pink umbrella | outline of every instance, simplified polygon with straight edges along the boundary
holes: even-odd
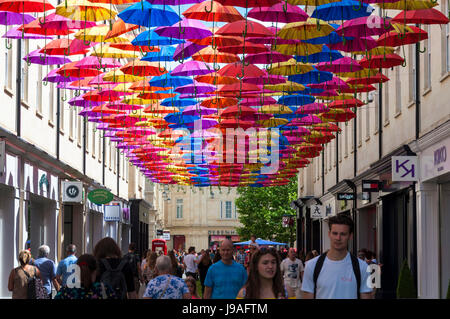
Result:
[[[265,7],[256,7],[248,12],[248,17],[250,17],[261,21],[272,22],[278,22],[287,23],[305,21],[308,19],[308,15],[301,9],[297,6],[292,5],[284,1],[275,4],[269,8]]]
[[[287,137],[290,136],[303,136],[310,135],[310,130],[306,128],[302,127],[298,127],[297,129],[290,129],[286,131],[283,132],[283,135]]]
[[[240,105],[245,106],[258,106],[267,105],[276,104],[277,102],[274,98],[265,96],[267,97],[255,98],[246,98],[241,101]]]
[[[111,103],[106,105],[106,107],[107,107],[114,110],[128,111],[132,111],[137,110],[145,108],[144,107],[140,105],[133,105],[118,103]]]
[[[96,22],[84,21],[78,21],[72,20],[63,16],[53,13],[44,17],[39,20],[43,28],[56,29],[60,29],[64,30],[69,29],[85,29],[90,28],[96,25]]]
[[[72,77],[64,77],[64,76],[57,73],[57,71],[60,69],[53,69],[55,70],[51,70],[43,80],[45,82],[59,83],[60,82],[72,82],[76,80],[78,80],[78,78]]]
[[[301,118],[297,118],[293,119],[290,123],[286,124],[286,126],[303,126],[317,124],[322,123],[322,120],[316,116],[311,114]]]
[[[325,89],[323,90],[332,89],[339,89],[339,90],[348,88],[349,87],[347,83],[338,77],[333,77],[333,79],[332,80],[320,83],[316,83],[310,84],[307,86],[313,89]]]
[[[318,63],[316,67],[318,71],[324,71],[336,73],[353,72],[359,71],[363,69],[363,67],[355,60],[349,57],[344,57],[331,62],[330,61]]]
[[[337,96],[339,95],[336,90],[325,90],[325,91],[318,93],[311,93],[309,94],[313,96],[324,97],[330,97]]]
[[[245,61],[248,63],[255,64],[270,64],[274,63],[287,61],[293,57],[291,56],[282,54],[275,51],[270,51],[272,52],[265,52],[253,54],[249,54],[245,57]]]
[[[377,41],[376,41],[371,37],[364,37],[360,38],[355,38],[352,40],[346,40],[345,43],[343,42],[328,45],[331,50],[338,50],[346,52],[355,52],[368,51],[378,46]]]
[[[197,104],[198,105],[194,105],[186,107],[182,112],[182,114],[187,115],[191,115],[200,116],[212,114],[217,113],[217,110],[215,109],[204,107]]]
[[[212,73],[215,71],[213,67],[203,62],[197,61],[188,61],[174,68],[171,73],[172,76],[181,76],[202,75]]]
[[[53,37],[49,36],[45,36],[33,34],[25,34],[21,31],[17,29],[20,27],[15,27],[8,31],[2,36],[3,38],[16,39],[53,39]]]
[[[93,56],[87,56],[75,64],[75,67],[82,69],[83,68],[93,69],[110,68],[116,68],[122,66],[122,64],[114,61],[114,59],[110,58],[101,58]]]
[[[381,35],[382,34],[393,29],[390,23],[390,18],[384,19],[379,16],[373,15],[366,17],[361,17],[345,21],[340,27],[336,29],[336,33],[341,36],[352,37],[360,37]]]
[[[208,83],[203,83],[194,81],[194,82],[195,83],[187,85],[178,87],[173,91],[177,92],[181,94],[195,94],[208,93],[215,92],[216,90],[216,86],[207,84]]]

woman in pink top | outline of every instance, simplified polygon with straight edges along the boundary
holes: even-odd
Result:
[[[200,299],[197,294],[197,288],[196,281],[193,277],[189,276],[187,277],[186,277],[185,281],[191,295],[191,299]]]

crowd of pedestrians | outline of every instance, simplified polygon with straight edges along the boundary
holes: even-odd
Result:
[[[135,244],[131,242],[127,253],[123,255],[117,243],[111,238],[103,238],[96,244],[92,255],[86,253],[76,258],[77,248],[72,244],[66,247],[67,257],[57,264],[49,258],[50,248],[45,245],[38,248],[38,257],[35,261],[28,250],[21,251],[18,256],[19,266],[11,271],[8,284],[13,299],[117,299],[277,299],[296,298],[339,299],[374,298],[374,290],[367,285],[368,277],[367,266],[377,263],[374,253],[366,249],[361,249],[356,257],[348,251],[348,243],[352,240],[354,223],[350,218],[344,215],[338,215],[329,219],[330,249],[320,255],[317,251],[311,251],[300,257],[295,249],[279,250],[259,246],[256,241],[256,236],[252,236],[246,251],[243,246],[237,249],[229,239],[221,242],[217,251],[202,250],[197,254],[195,247],[189,247],[188,252],[173,250],[166,255],[149,250],[144,252],[141,259],[137,253]]]

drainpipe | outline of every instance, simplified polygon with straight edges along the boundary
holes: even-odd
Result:
[[[378,125],[378,145],[379,149],[378,151],[380,160],[382,157],[382,149],[383,141],[382,137],[383,131],[382,126],[383,128],[382,121],[382,117],[383,97],[382,92],[383,84],[381,83],[379,84],[378,105],[379,112]],[[381,74],[382,70],[380,67],[379,71]]]
[[[420,113],[421,109],[420,88],[420,58],[419,43],[415,43],[415,64],[416,62],[415,78],[416,85],[415,86],[415,105],[416,103],[415,112],[415,136],[416,140],[419,139],[420,133]],[[415,27],[419,27],[418,23]]]
[[[325,149],[323,148],[322,153],[322,197],[325,193],[325,184],[324,175],[325,177],[324,170],[325,166],[324,155]],[[323,143],[322,146],[322,147],[324,147]]]
[[[22,46],[21,39],[17,40],[16,70],[16,128],[17,136],[20,137],[21,135],[21,71],[22,63],[21,56]]]
[[[106,146],[105,133],[103,129],[102,146],[102,181],[103,187],[105,184],[105,161],[106,157],[105,150]]]
[[[339,142],[338,138],[339,136],[339,132],[337,132],[336,135],[336,168],[336,184],[340,183],[339,182]]]
[[[86,135],[87,131],[87,122],[86,118],[84,118],[83,123],[83,174],[86,175],[86,145],[87,139]]]
[[[355,115],[354,122],[354,177],[356,177],[357,173],[357,109],[355,106],[354,110],[356,117]]]
[[[120,178],[120,153],[119,148],[116,149],[117,153],[117,195],[119,198],[119,194]]]
[[[60,117],[61,99],[61,95],[60,90],[58,87],[56,90],[56,156],[57,160],[59,160],[60,154]]]

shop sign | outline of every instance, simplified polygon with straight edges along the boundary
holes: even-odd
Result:
[[[212,237],[211,235],[211,242],[219,242],[225,240],[226,240],[226,236],[217,235],[213,235]]]
[[[379,192],[380,188],[381,190],[382,183],[378,180],[363,180],[362,183],[362,191],[365,192]]]
[[[418,160],[418,156],[393,156],[391,165],[392,167],[392,181],[419,181],[419,176],[418,167],[419,169]]]
[[[311,218],[322,218],[326,217],[325,214],[326,213],[325,208],[323,205],[311,205],[310,210],[311,208],[311,214],[310,212]]]
[[[107,190],[103,189],[97,189],[88,193],[88,199],[92,202],[98,205],[107,204],[111,202],[114,198],[113,194]]]
[[[156,233],[158,237],[164,236],[163,235],[163,230],[159,229],[157,229]]]
[[[104,221],[111,222],[120,222],[121,220],[121,207],[120,202],[112,202],[112,203],[108,205],[104,205]]]
[[[83,195],[83,183],[81,182],[65,181],[62,182],[63,192],[62,201],[65,202],[75,202],[79,203],[82,201]]]
[[[164,230],[161,238],[167,241],[170,241],[170,231],[168,230]]]
[[[355,193],[337,193],[337,200],[353,200],[357,199],[355,197]]]
[[[47,175],[46,174],[42,174],[42,175],[39,181],[39,188],[42,192],[43,191],[43,187],[45,184],[46,188],[47,193],[49,189],[49,182],[47,178]]]
[[[422,154],[421,161],[421,180],[426,180],[446,173],[450,171],[450,160],[448,155],[450,148],[450,138],[447,138],[446,140],[426,150]]]
[[[123,220],[125,221],[129,221],[130,219],[130,208],[125,206],[123,209]]]

